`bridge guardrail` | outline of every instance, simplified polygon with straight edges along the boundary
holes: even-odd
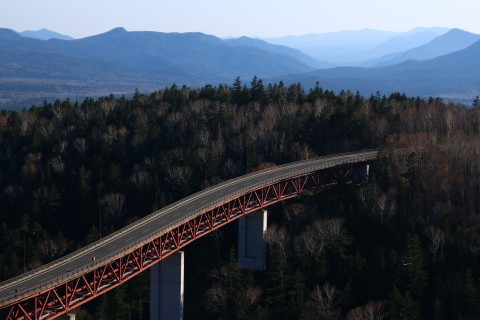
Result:
[[[158,237],[162,234],[191,219],[223,203],[228,199],[236,197],[251,191],[263,185],[269,185],[287,178],[304,173],[316,171],[341,165],[345,165],[359,162],[358,158],[355,160],[337,161],[327,164],[321,164],[308,169],[295,170],[255,184],[251,186],[238,190],[223,197],[200,208],[195,210],[187,216],[177,220],[158,230],[93,262],[71,271],[66,274],[40,285],[40,286],[17,293],[16,296],[0,300],[1,304],[27,296],[31,293],[35,293],[58,284],[72,279],[116,258],[126,252],[131,250],[150,240]],[[90,244],[81,249],[66,255],[61,258],[46,264],[40,267],[0,283],[0,288],[9,285],[27,277],[33,276],[85,253],[93,250],[97,247],[112,240],[133,228],[137,228],[162,215],[173,208],[187,201],[192,200],[202,194],[212,192],[225,186],[239,181],[267,173],[281,170],[286,167],[297,166],[309,162],[339,158],[358,153],[358,151],[302,160],[292,163],[284,164],[249,173],[245,175],[226,181],[220,183],[216,185],[197,192],[187,197],[166,206],[109,235]],[[377,152],[377,149],[361,150],[362,153]],[[359,159],[363,162],[373,160],[369,156],[368,160],[366,157]]]

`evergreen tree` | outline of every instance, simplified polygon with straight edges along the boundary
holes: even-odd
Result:
[[[465,282],[463,290],[463,308],[465,315],[473,319],[480,317],[480,299],[479,288],[473,276],[471,269],[467,269],[465,273]]]
[[[286,312],[288,313],[284,316],[288,319],[308,319],[305,310],[305,300],[306,302],[305,290],[304,277],[301,271],[296,270],[293,275],[287,281],[286,295],[287,303]]]
[[[472,107],[479,107],[480,105],[480,101],[479,96],[476,96],[473,101],[472,103]]]
[[[249,98],[249,92],[248,88],[244,85],[242,87],[242,81],[241,83],[240,77],[237,77],[233,85],[232,90],[232,94],[233,102],[240,106],[240,105],[244,105],[248,102]]]
[[[266,305],[269,319],[288,319],[286,292],[286,283],[287,277],[286,273],[285,258],[281,250],[275,250],[270,265],[272,266],[268,268],[267,278],[266,301]]]
[[[268,97],[263,84],[263,81],[255,76],[252,80],[251,85],[250,95],[252,99],[252,100],[257,101],[262,103],[262,104],[267,102]]]
[[[402,263],[403,267],[402,272],[402,276],[405,290],[410,292],[415,299],[422,299],[425,289],[427,286],[428,274],[425,269],[425,261],[424,255],[419,238],[416,234],[407,236],[407,245],[405,253],[402,259]]]
[[[418,304],[414,301],[408,291],[403,294],[394,286],[391,296],[390,300],[387,304],[386,311],[386,319],[391,320],[414,320],[421,319],[421,316]]]

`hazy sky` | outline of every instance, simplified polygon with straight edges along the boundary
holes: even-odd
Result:
[[[480,34],[480,0],[294,0],[168,0],[134,0],[2,0],[0,15],[0,27],[9,28],[19,31],[34,30],[45,28],[77,38],[105,32],[120,25],[130,31],[141,30],[168,32],[186,32],[197,31],[220,36],[248,36],[271,37],[346,30],[356,30],[367,28],[395,31],[406,31],[418,26],[429,27],[455,27]]]

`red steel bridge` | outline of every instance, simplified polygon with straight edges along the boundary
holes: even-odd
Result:
[[[70,312],[79,306],[109,291],[127,281],[193,241],[244,215],[284,200],[291,199],[307,192],[317,191],[333,185],[341,178],[348,182],[365,176],[368,164],[376,159],[378,150],[368,150],[311,159],[279,166],[256,172],[230,180],[192,195],[157,211],[110,235],[81,249],[43,266],[6,281],[0,284],[0,319],[26,319],[30,320],[53,319]]]

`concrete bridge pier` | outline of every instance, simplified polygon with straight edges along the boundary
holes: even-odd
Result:
[[[61,320],[75,320],[76,318],[75,314],[71,313],[72,314],[65,314],[58,318]]]
[[[251,270],[264,270],[266,267],[266,244],[263,238],[264,233],[267,228],[267,210],[262,209],[244,216],[239,219],[238,253],[238,262],[244,267]]]
[[[183,319],[184,293],[184,251],[178,251],[150,268],[150,320]]]

